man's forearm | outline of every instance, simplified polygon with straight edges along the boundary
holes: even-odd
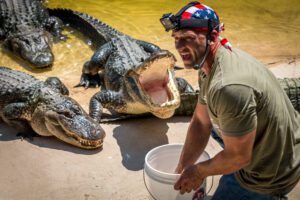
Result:
[[[216,156],[209,160],[201,163],[197,164],[197,166],[199,173],[204,178],[208,176],[216,175],[227,174],[235,172],[248,165],[250,161],[250,160],[244,158],[244,157],[236,156],[232,156],[232,155],[227,153],[223,150],[224,151],[219,152]]]
[[[246,166],[251,162],[253,145],[255,140],[256,132],[256,128],[249,133],[242,136],[236,137],[231,137],[224,134],[222,136],[225,146],[224,150],[220,152],[212,159],[197,165],[198,170],[201,175],[206,177],[212,175],[222,174],[226,174],[231,173],[237,171]]]
[[[180,162],[182,169],[192,164],[194,164],[204,150],[208,142],[210,134],[210,131],[208,126],[206,126],[194,118],[193,118],[190,124],[185,142],[182,153],[180,158]]]

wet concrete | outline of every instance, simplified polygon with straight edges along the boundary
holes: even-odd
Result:
[[[188,126],[190,117],[176,117],[166,120],[158,119],[154,118],[137,119],[102,125],[107,134],[102,150],[82,150],[59,141],[53,137],[38,137],[31,141],[16,137],[16,130],[0,123],[0,200],[46,200],[55,199],[59,200],[70,199],[78,200],[121,199],[151,199],[144,185],[142,169],[146,153],[151,149],[162,144],[175,143],[183,143]],[[236,46],[252,54],[266,64],[279,77],[291,77],[300,76],[299,51],[299,1],[292,0],[287,3],[281,0],[275,3],[271,0],[265,1],[225,1],[217,0],[212,2],[204,1],[217,10],[226,26],[225,36]],[[185,3],[190,1],[176,2],[169,0],[162,2],[157,0],[133,1],[88,0],[75,2],[71,0],[61,1],[57,0],[49,0],[49,7],[65,7],[86,12],[100,19],[118,29],[136,38],[155,43],[163,48],[168,49],[178,57],[169,33],[165,33],[158,21],[163,13],[176,10]],[[63,32],[69,36],[68,41],[55,44],[53,48],[55,59],[52,69],[39,71],[30,69],[29,65],[1,48],[0,55],[0,65],[27,72],[43,80],[50,76],[58,76],[70,89],[70,95],[82,105],[87,111],[89,99],[98,89],[73,88],[79,81],[82,65],[89,59],[93,52],[88,45],[89,41],[78,34],[74,35],[72,30],[67,30]],[[179,70],[176,75],[186,78],[193,86],[197,87],[197,75],[194,70]],[[211,139],[206,150],[212,156],[222,149]],[[300,200],[300,183],[289,195],[290,200]],[[218,184],[219,175],[214,178],[212,189],[209,194],[213,194]],[[211,178],[208,178],[208,189],[211,184]],[[180,59],[177,65],[182,66]],[[275,6],[269,7],[270,3]]]
[[[69,145],[60,141],[53,137],[36,137],[33,141],[27,140],[22,140],[16,136],[16,130],[0,123],[0,200],[40,200],[55,199],[59,200],[70,199],[78,200],[107,199],[151,199],[143,183],[143,172],[144,157],[149,150],[157,146],[170,143],[183,143],[190,118],[188,117],[174,117],[167,120],[163,120],[152,117],[142,119],[128,120],[102,125],[106,131],[107,135],[104,142],[104,146],[102,150],[83,150]],[[300,65],[297,61],[290,63],[282,63],[270,68],[278,76],[299,76]],[[97,89],[86,90],[82,89],[77,89],[71,91],[71,96],[81,103],[86,110],[87,108],[87,100]],[[206,150],[212,156],[222,149],[211,139]],[[289,194],[289,199],[296,200],[300,199],[300,184]],[[215,176],[214,179],[212,189],[209,194],[213,194],[218,183],[219,176]],[[211,184],[211,178],[208,178],[208,189]],[[72,86],[67,80],[68,86]]]

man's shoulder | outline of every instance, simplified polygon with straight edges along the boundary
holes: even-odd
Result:
[[[233,48],[230,50],[223,47],[220,47],[217,52],[215,60],[216,61],[215,64],[220,66],[221,67],[225,67],[229,70],[233,70],[238,69],[236,70],[241,70],[249,65],[254,65],[260,67],[264,67],[266,66],[254,57],[248,53],[242,50],[237,48]]]
[[[263,64],[253,57],[245,52],[241,50],[234,48],[231,51],[224,48],[221,48],[217,55],[214,65],[215,71],[211,82],[213,86],[220,88],[229,85],[236,84],[243,85],[256,88],[257,79],[266,77],[270,75],[267,68]]]

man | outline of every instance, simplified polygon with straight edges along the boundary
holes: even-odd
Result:
[[[219,39],[219,34],[222,29],[217,14],[210,8],[197,2],[192,2],[180,10],[176,15],[168,14],[163,15],[161,21],[166,30],[172,30],[172,36],[175,40],[175,46],[182,58],[185,68],[194,68],[199,69],[199,79],[200,93],[198,103],[188,129],[186,139],[176,171],[181,175],[174,188],[182,193],[189,192],[198,188],[206,177],[215,175],[222,174],[219,185],[212,199],[217,200],[233,200],[250,199],[257,200],[278,199],[284,196],[294,188],[300,177],[300,115],[294,109],[285,93],[281,88],[273,74],[263,65],[251,56],[240,50],[222,45],[227,42]],[[223,145],[224,149],[211,159],[201,163],[194,164],[206,147],[211,132],[215,134]]]

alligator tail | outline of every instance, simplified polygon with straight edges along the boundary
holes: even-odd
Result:
[[[48,8],[48,9],[50,16],[54,16],[57,17],[63,21],[64,23],[77,30],[84,34],[86,37],[90,38],[95,48],[98,48],[107,42],[111,40],[111,38],[122,35],[124,34],[120,32],[110,26],[99,20],[91,16],[84,13],[79,12],[68,9],[63,9],[59,8],[53,9]]]
[[[285,78],[283,79],[277,79],[289,98],[294,108],[299,112],[300,112],[300,78]]]
[[[300,78],[286,78],[282,79],[276,79],[279,81],[280,85],[284,90],[289,98],[294,108],[299,112],[300,112]],[[199,91],[198,90],[194,92],[183,93],[182,92],[180,96],[181,98],[181,102],[179,108],[176,109],[175,114],[176,115],[188,115],[186,116],[192,115],[197,104]]]

